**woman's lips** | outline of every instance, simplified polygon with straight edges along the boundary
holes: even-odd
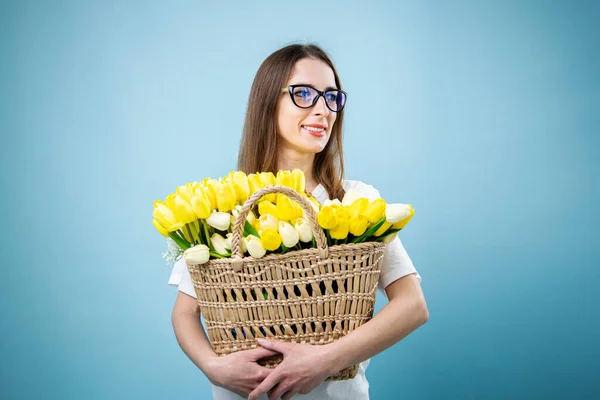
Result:
[[[311,135],[315,137],[324,137],[326,133],[326,130],[322,130],[321,132],[318,132],[307,129],[306,128],[302,126],[301,129]]]

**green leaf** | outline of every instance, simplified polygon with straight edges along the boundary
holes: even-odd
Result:
[[[282,253],[280,254],[283,254],[287,252],[288,251],[290,250],[282,243],[281,242]]]
[[[169,232],[169,237],[175,241],[178,245],[178,246],[184,250],[186,250],[190,248],[191,247],[189,243],[184,239],[179,236],[176,232]]]
[[[260,237],[258,233],[250,223],[246,219],[244,226],[244,232],[247,234],[244,236],[252,235],[258,238],[260,238]]]
[[[354,243],[359,243],[363,242],[368,238],[374,234],[383,224],[386,220],[386,216],[383,216],[378,222],[371,227],[362,235],[356,238],[351,242]]]

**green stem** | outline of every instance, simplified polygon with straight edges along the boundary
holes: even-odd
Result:
[[[178,246],[184,250],[186,250],[191,247],[189,243],[184,239],[179,236],[176,232],[170,232],[169,235],[178,245]]]
[[[214,246],[212,245],[212,241],[210,240],[210,236],[207,224],[205,220],[202,220],[203,229],[207,240],[207,244],[211,252],[215,252]]]

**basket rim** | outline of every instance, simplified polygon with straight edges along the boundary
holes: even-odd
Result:
[[[241,260],[243,263],[250,262],[254,263],[271,262],[278,262],[292,260],[297,258],[301,258],[308,255],[312,260],[317,259],[326,260],[331,259],[332,253],[337,255],[341,252],[348,251],[353,251],[363,253],[386,247],[386,243],[374,241],[368,241],[368,242],[340,244],[329,246],[329,252],[328,256],[324,258],[320,257],[318,248],[310,248],[298,250],[294,250],[281,254],[276,253],[268,254],[260,258],[255,258],[249,255],[240,259],[235,257],[216,259],[211,259],[205,263],[201,264],[189,264],[187,265],[198,266],[201,268],[205,268],[209,266],[228,265],[235,269],[234,263]]]

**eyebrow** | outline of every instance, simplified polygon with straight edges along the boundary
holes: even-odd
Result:
[[[309,86],[314,88],[314,85],[307,83],[295,83],[290,85],[298,85],[305,86]],[[325,88],[324,91],[333,90],[340,90],[336,87],[329,86]]]

